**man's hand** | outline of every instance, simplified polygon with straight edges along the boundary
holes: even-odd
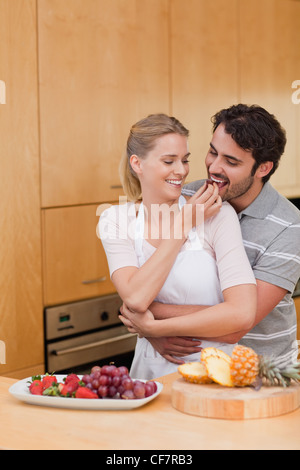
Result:
[[[155,320],[153,315],[151,311],[147,310],[143,313],[131,311],[123,302],[123,304],[120,309],[120,313],[119,318],[122,322],[127,328],[130,333],[137,333],[139,337],[144,337],[148,335],[151,336],[151,325]]]
[[[178,358],[182,357],[202,351],[201,350],[201,341],[196,341],[191,338],[187,337],[154,337],[148,338],[147,339],[158,353],[170,362],[180,365],[186,362],[182,359]]]

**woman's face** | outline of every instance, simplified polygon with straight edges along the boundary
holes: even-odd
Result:
[[[188,159],[189,155],[187,137],[178,134],[170,133],[158,138],[153,149],[142,159],[138,157],[138,168],[136,171],[141,182],[143,200],[146,197],[155,203],[172,203],[178,199],[181,193],[182,187],[189,172],[189,166]]]

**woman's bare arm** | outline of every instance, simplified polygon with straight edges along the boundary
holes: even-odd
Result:
[[[255,319],[257,303],[256,288],[255,284],[244,284],[225,289],[223,293],[224,298],[224,302],[187,315],[174,317],[160,320],[156,320],[153,315],[149,310],[143,314],[137,314],[124,307],[121,319],[128,328],[142,336],[149,337],[174,336],[191,336],[213,338],[251,328]]]

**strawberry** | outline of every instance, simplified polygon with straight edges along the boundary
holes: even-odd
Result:
[[[73,393],[78,389],[79,385],[78,381],[76,380],[70,380],[69,382],[64,384],[61,389],[59,393],[63,396],[72,396]]]
[[[79,387],[76,392],[75,394],[75,398],[98,399],[98,395],[91,391],[89,388],[85,387]]]
[[[43,388],[44,390],[52,386],[53,383],[57,383],[57,380],[55,376],[49,375],[47,375],[43,377],[42,382]]]
[[[30,384],[29,389],[30,393],[34,395],[42,395],[43,391],[43,385],[41,380],[35,380]]]
[[[80,378],[75,374],[69,374],[65,379],[64,381],[66,385],[67,384],[72,381],[76,381],[79,382],[80,380]]]

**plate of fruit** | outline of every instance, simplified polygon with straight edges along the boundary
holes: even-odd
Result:
[[[48,374],[26,378],[17,382],[9,388],[9,392],[17,399],[29,404],[43,406],[63,408],[94,410],[126,410],[141,407],[158,396],[162,390],[163,386],[161,383],[154,381],[140,380],[131,378],[127,368],[123,366],[118,367],[114,365],[110,364],[101,367],[97,366],[93,367],[89,374],[81,375],[71,374],[67,375],[53,374]]]

